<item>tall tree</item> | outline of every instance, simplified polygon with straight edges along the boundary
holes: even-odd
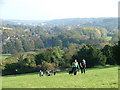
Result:
[[[28,45],[30,49],[30,50],[34,50],[35,49],[35,45],[34,40],[30,40],[32,41],[29,41]]]
[[[106,46],[101,50],[106,57],[107,59],[106,64],[108,64],[112,65],[116,64],[116,62],[114,58],[113,59],[113,55],[112,46],[108,45],[104,45]]]
[[[15,39],[15,43],[14,44],[15,48],[18,52],[22,52],[23,50],[22,43],[20,39]]]
[[[114,58],[119,66],[120,64],[120,59],[119,61],[120,51],[120,41],[119,41],[117,46],[116,44],[113,48],[113,54]]]
[[[84,45],[77,53],[76,55],[73,55],[72,59],[73,59],[77,58],[80,63],[82,60],[82,59],[86,59],[87,65],[88,67],[92,67],[96,65],[105,65],[106,61],[106,56],[104,55],[103,54],[100,50],[90,45]]]
[[[35,49],[37,49],[44,48],[44,44],[42,40],[41,39],[37,39],[33,41],[35,42]]]
[[[28,40],[24,39],[26,38],[21,38],[23,39],[20,41],[22,41],[22,45],[25,52],[29,51],[30,50],[28,46]]]

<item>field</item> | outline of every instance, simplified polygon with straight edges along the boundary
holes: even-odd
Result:
[[[5,60],[5,59],[10,57],[11,56],[13,55],[11,54],[0,54],[0,60]],[[37,52],[26,52],[23,54],[35,54]]]
[[[72,75],[69,75],[68,72],[65,71],[59,72],[55,75],[57,76],[50,76],[48,77],[44,75],[43,77],[39,77],[39,74],[37,73],[31,73],[27,74],[15,75],[3,76],[2,79],[2,87],[5,88],[118,88],[118,66],[107,66],[103,67],[99,67],[95,68],[87,69],[86,74],[81,74],[79,71],[78,74],[76,76]]]
[[[4,60],[10,56],[12,55],[10,54],[0,54],[0,60]]]

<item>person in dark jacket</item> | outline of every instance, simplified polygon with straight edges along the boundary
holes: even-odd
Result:
[[[84,58],[80,64],[81,74],[84,73],[85,75],[86,67],[86,62]]]
[[[56,74],[56,70],[54,68],[53,73],[55,76]]]

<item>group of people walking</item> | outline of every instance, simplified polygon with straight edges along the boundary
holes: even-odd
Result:
[[[72,61],[72,71],[74,74],[75,75],[76,75],[79,68],[81,69],[81,74],[84,73],[85,75],[86,66],[86,62],[83,58],[82,62],[80,62],[80,65],[77,61],[77,59],[75,59],[73,63]]]

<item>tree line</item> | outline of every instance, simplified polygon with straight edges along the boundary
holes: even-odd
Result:
[[[96,47],[89,44],[85,44],[78,48],[77,45],[70,45],[70,48],[63,50],[58,46],[51,48],[45,49],[41,49],[41,51],[33,53],[19,53],[15,54],[3,61],[2,62],[2,75],[19,74],[23,73],[36,72],[40,70],[40,69],[44,71],[47,70],[53,70],[55,68],[70,68],[72,63],[74,59],[77,59],[79,63],[80,63],[82,59],[85,59],[87,63],[87,67],[102,66],[106,65],[107,64],[113,65],[120,64],[119,58],[120,48],[120,41],[119,44],[113,45],[114,46],[107,45],[102,48],[101,49]],[[70,49],[72,48],[73,50]]]
[[[118,39],[117,34],[112,35],[112,39],[108,41],[106,38],[107,38],[108,32],[105,28],[86,27],[78,27],[74,28],[71,26],[69,26],[70,27],[72,28],[68,29],[67,30],[68,26],[66,26],[67,27],[60,26],[50,27],[52,28],[45,26],[47,27],[42,27],[38,26],[34,27],[30,26],[27,27],[23,26],[17,26],[12,30],[3,30],[2,40],[3,44],[3,46],[2,44],[3,50],[2,49],[1,53],[9,53],[14,54],[20,52],[36,51],[37,50],[43,48],[48,48],[56,46],[61,46],[59,47],[66,49],[64,48],[69,47],[69,44],[74,43],[74,44],[78,44],[82,45],[83,43],[86,44],[91,44],[95,46],[100,47],[109,43],[109,44],[113,44],[117,43]]]

